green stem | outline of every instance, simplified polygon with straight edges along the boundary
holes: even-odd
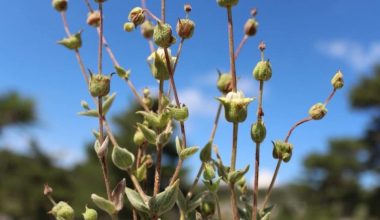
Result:
[[[222,220],[221,210],[220,208],[220,204],[218,196],[216,192],[213,192],[213,193],[217,207],[218,220]]]

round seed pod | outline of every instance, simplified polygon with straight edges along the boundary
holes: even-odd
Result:
[[[224,73],[219,75],[217,83],[217,87],[223,94],[227,94],[228,92],[232,91],[232,78],[231,74],[227,73]]]
[[[124,25],[124,30],[127,32],[132,32],[135,28],[135,27],[134,23],[130,22],[126,22]]]
[[[87,20],[87,24],[94,27],[99,27],[100,25],[101,20],[101,16],[99,11],[93,11],[95,12],[90,12],[88,15]]]
[[[58,12],[62,12],[67,10],[68,4],[67,0],[52,0],[52,5],[56,11],[57,10]]]
[[[262,143],[266,136],[266,128],[263,122],[257,122],[253,124],[252,123],[251,130],[251,136],[252,140],[256,143]]]
[[[331,84],[333,85],[334,89],[341,89],[344,85],[343,73],[339,70],[334,76],[331,80]]]
[[[134,23],[135,26],[141,25],[145,20],[145,17],[143,9],[139,7],[134,7],[130,12],[128,18],[130,22]]]
[[[152,23],[148,20],[145,21],[145,22],[141,24],[141,33],[144,37],[144,38],[148,39],[152,38],[154,31],[154,27]]]
[[[176,30],[177,34],[182,38],[184,39],[188,39],[191,38],[194,32],[195,27],[195,23],[192,20],[188,19],[180,19],[177,23]]]
[[[222,7],[231,7],[237,5],[239,1],[237,0],[217,0],[218,5]]]
[[[312,119],[316,120],[320,120],[321,119],[327,114],[327,110],[324,104],[322,103],[318,103],[314,105],[309,109],[309,115],[310,115]]]
[[[255,35],[257,31],[258,23],[255,18],[251,18],[247,20],[244,26],[244,33],[248,36],[253,36]]]
[[[154,28],[153,39],[156,44],[157,45],[162,48],[167,48],[175,42],[175,38],[172,35],[172,29],[170,25],[168,24],[162,24],[158,23]]]
[[[256,80],[261,81],[267,81],[271,79],[272,75],[272,70],[271,65],[269,61],[269,60],[267,61],[259,61],[255,67],[253,71],[253,75]]]
[[[102,97],[108,95],[108,94],[110,90],[110,76],[108,76],[101,74],[97,74],[91,76],[89,84],[89,90],[92,96],[95,97]]]

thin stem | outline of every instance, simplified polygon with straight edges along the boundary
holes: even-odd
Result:
[[[210,141],[213,141],[215,137],[216,132],[218,125],[219,120],[222,108],[222,104],[220,103],[218,107],[217,113],[215,118],[213,127],[210,137]]]
[[[240,43],[239,44],[239,45],[235,52],[235,61],[239,55],[241,50],[247,41],[249,37],[248,35],[244,35]]]
[[[195,179],[192,184],[188,192],[186,197],[188,200],[191,199],[191,198],[193,194],[193,192],[195,188],[196,187],[201,175],[204,168],[203,162],[201,166],[199,169]]]
[[[103,9],[102,2],[99,2],[100,21],[100,29],[99,40],[98,57],[98,70],[99,74],[102,74],[102,65],[103,47],[103,27],[104,29],[103,22]]]
[[[56,202],[50,194],[46,195],[46,196],[52,204],[54,207],[57,203]]]
[[[66,12],[64,11],[62,11],[61,14],[62,19],[64,27],[64,29],[66,33],[66,34],[69,38],[71,35],[68,24],[66,16]]]
[[[130,88],[136,99],[139,103],[144,109],[144,110],[148,112],[150,111],[148,107],[143,101],[143,100],[139,94],[138,93],[133,83],[128,79],[125,80],[127,84]]]
[[[233,123],[233,141],[232,146],[231,163],[231,171],[235,171],[236,161],[237,148],[238,132],[238,123]]]
[[[269,187],[267,191],[263,205],[263,208],[265,208],[268,202],[271,195],[272,190],[278,174],[281,166],[282,161],[283,160],[279,159],[278,160],[275,171],[273,176]]]
[[[232,91],[235,92],[237,91],[236,69],[235,64],[234,45],[234,43],[233,26],[232,11],[231,7],[227,7],[228,23],[229,42],[230,63],[230,70],[232,77]]]
[[[260,147],[261,143],[260,142],[256,142],[255,162],[255,172],[254,185],[253,190],[254,188],[253,197],[253,203],[252,216],[252,220],[256,220],[257,218],[258,195],[259,181],[259,177],[260,157]],[[262,123],[262,118],[264,114],[263,111],[263,103],[262,105],[263,99],[263,91],[264,81],[260,81],[259,84],[259,95],[258,102],[257,119],[257,123]]]
[[[233,220],[239,220],[238,210],[237,205],[237,197],[235,189],[234,184],[229,184],[229,186],[231,193],[231,204],[232,208]]]
[[[178,46],[177,52],[176,54],[176,58],[173,68],[173,76],[175,73],[178,62],[179,59],[182,51],[183,46],[185,39],[186,38],[181,38],[181,40]]]
[[[165,0],[161,0],[161,19],[164,24],[166,19],[165,20],[166,15],[165,17],[166,4],[166,1]]]
[[[335,87],[329,96],[324,103],[324,104],[326,107],[329,102],[330,102],[334,95],[336,91]]]
[[[144,12],[154,20],[157,22],[162,22],[161,19],[160,19],[155,15],[148,9],[147,8],[143,8]]]
[[[162,151],[162,147],[159,145],[157,145],[157,150],[156,148],[157,153],[156,158],[155,172],[154,187],[153,196],[155,196],[159,193],[160,187],[161,168]]]
[[[214,192],[213,194],[215,199],[215,202],[217,206],[218,220],[222,220],[222,218],[220,206],[219,199],[217,193]]]
[[[307,117],[295,123],[290,129],[287,134],[286,139],[285,137],[285,142],[287,143],[294,130],[300,125],[304,123],[312,120],[312,118],[311,117]]]
[[[136,189],[140,196],[144,201],[146,204],[148,201],[147,196],[143,190],[142,189],[135,175],[130,172],[128,172],[129,175],[133,184],[134,184],[135,189]]]
[[[133,208],[132,212],[133,211],[132,215],[133,213],[133,220],[138,220],[138,218],[136,210]]]
[[[88,8],[90,12],[93,12],[94,11],[93,8],[92,8],[90,3],[89,0],[84,0],[86,5],[87,5]]]

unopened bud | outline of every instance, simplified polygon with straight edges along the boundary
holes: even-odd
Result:
[[[254,36],[256,34],[258,25],[259,25],[257,21],[255,20],[257,19],[251,18],[247,20],[244,26],[244,33],[248,36]]]
[[[266,49],[266,45],[264,41],[261,41],[258,47],[258,49],[262,52]]]
[[[206,162],[208,163],[204,163],[204,167],[203,178],[206,180],[210,180],[214,179],[215,175],[215,172],[214,167],[212,163]]]
[[[182,122],[186,120],[188,118],[189,114],[188,107],[185,105],[183,104],[179,107],[173,105],[169,105],[167,108],[172,118],[178,121]]]
[[[165,52],[163,48],[159,48],[154,52],[147,58],[148,64],[154,77],[158,80],[168,80],[169,78],[169,72],[166,61]],[[172,58],[170,49],[168,49],[167,48],[171,66],[173,69],[176,58],[177,57],[173,57]]]
[[[142,22],[141,29],[141,33],[144,37],[148,39],[152,38],[154,31],[154,27],[152,23],[148,20],[145,20],[143,24]]]
[[[180,37],[184,39],[188,39],[191,38],[194,32],[195,27],[195,23],[192,20],[188,19],[179,19],[177,23],[176,30],[177,33]]]
[[[200,212],[203,218],[207,218],[206,219],[214,215],[215,211],[215,201],[213,197],[209,194],[202,200],[202,202],[200,208]]]
[[[172,29],[170,25],[168,24],[163,24],[159,23],[155,26],[154,30],[153,39],[156,44],[160,47],[163,48],[167,48],[175,42],[175,38],[172,35]]]
[[[333,85],[334,89],[339,89],[343,87],[344,85],[344,81],[342,72],[339,70],[334,76],[331,80],[331,84]]]
[[[92,96],[95,97],[100,97],[108,95],[108,94],[110,90],[110,76],[108,76],[101,74],[97,74],[95,75],[91,75],[89,83],[89,90]]]
[[[237,5],[239,1],[237,0],[217,0],[218,5],[222,7],[231,7]]]
[[[96,27],[100,26],[101,18],[100,12],[98,11],[93,11],[88,14],[87,20],[87,24],[91,26]]]
[[[97,212],[96,211],[96,210],[89,208],[86,205],[86,209],[84,213],[82,213],[84,220],[97,220],[98,216]]]
[[[125,28],[123,29],[127,32],[132,32],[135,28],[135,27],[134,23],[130,22],[126,22],[123,27]]]
[[[251,16],[256,17],[257,15],[257,8],[253,8],[250,13],[251,13]]]
[[[323,118],[327,113],[327,109],[323,103],[318,103],[314,105],[309,109],[309,114],[311,117],[311,118],[315,120],[319,120]]]
[[[142,145],[145,141],[144,135],[143,134],[140,129],[136,129],[136,131],[133,138],[134,143],[138,146]]]
[[[224,97],[219,97],[218,99],[224,106],[225,110],[225,114],[226,120],[230,122],[237,123],[245,121],[245,120],[247,116],[247,107],[249,103],[253,101],[253,98],[245,98],[244,94],[240,91],[236,92],[230,92]]]
[[[56,10],[59,12],[66,11],[68,6],[68,4],[67,0],[52,0],[52,5],[55,9]]]
[[[253,75],[256,80],[261,81],[267,81],[271,79],[272,75],[272,71],[271,64],[269,60],[265,61],[259,61],[255,67],[253,71]]]
[[[259,121],[261,122],[257,122],[253,124],[252,123],[251,132],[251,136],[252,140],[256,143],[262,143],[266,136],[266,128],[263,122]]]
[[[55,205],[49,213],[50,213],[56,217],[56,219],[65,220],[73,220],[74,218],[74,211],[72,207],[65,202],[61,201]]]
[[[273,151],[273,156],[275,159],[279,159],[285,161],[283,162],[287,162],[291,159],[292,155],[293,148],[293,144],[289,143],[280,140],[278,141],[272,142],[274,146]]]
[[[224,94],[228,94],[227,93],[232,91],[232,77],[230,73],[221,73],[218,78],[217,85],[218,90]]]
[[[45,196],[50,195],[53,191],[53,190],[47,183],[45,184],[44,185],[44,191],[43,192]]]
[[[82,46],[81,31],[69,37],[65,38],[60,41],[58,41],[58,44],[60,44],[64,46],[69,49],[73,50],[77,50],[78,49]]]
[[[129,21],[134,23],[135,26],[141,25],[145,20],[145,17],[143,9],[139,7],[134,7],[136,8],[133,8],[130,12],[128,17]]]
[[[184,10],[186,13],[190,13],[192,9],[192,6],[189,4],[185,4],[184,6]]]

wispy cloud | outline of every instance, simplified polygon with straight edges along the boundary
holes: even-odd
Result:
[[[346,40],[334,40],[330,41],[325,41],[316,43],[316,48],[322,53],[332,58],[341,60],[351,66],[356,70],[365,70],[372,67],[376,62],[380,62],[380,42],[372,42],[366,46],[358,42]]]
[[[212,102],[212,100],[210,103],[210,98],[208,94],[206,97],[206,93],[202,92],[201,89],[193,88],[188,88],[179,92],[179,96],[181,97],[181,101],[187,105],[191,114],[192,115],[209,117],[208,116],[215,114],[215,110],[217,105],[217,101]]]
[[[273,176],[273,173],[274,171],[267,168],[261,168],[260,171],[259,184],[259,188],[262,189],[267,189],[269,187],[271,180]],[[276,183],[277,186],[281,185],[284,183],[278,180]],[[254,176],[252,176],[251,183],[248,185],[252,186],[254,184],[252,184],[254,180]]]

